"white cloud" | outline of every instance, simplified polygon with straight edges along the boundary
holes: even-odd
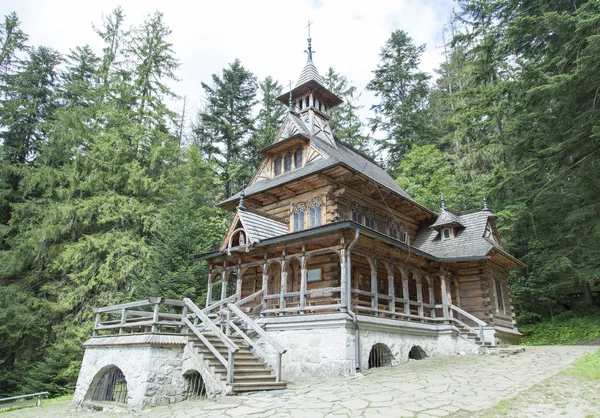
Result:
[[[431,74],[441,61],[442,29],[450,16],[454,4],[452,0],[311,0],[299,1],[278,0],[164,1],[106,0],[102,1],[60,0],[46,1],[22,0],[18,1],[0,0],[0,9],[7,13],[13,9],[17,12],[33,45],[44,44],[65,53],[71,48],[88,43],[98,51],[101,45],[91,26],[92,22],[100,25],[102,13],[107,14],[121,3],[129,23],[135,25],[141,23],[144,17],[156,10],[163,11],[168,26],[173,30],[172,41],[181,66],[178,74],[181,80],[175,88],[178,94],[187,96],[190,103],[197,107],[202,96],[201,81],[210,81],[211,74],[220,72],[223,67],[237,58],[260,79],[270,74],[286,86],[289,80],[295,82],[305,62],[306,36],[306,24],[309,19],[314,22],[311,29],[315,53],[314,62],[323,74],[330,65],[346,76],[362,91],[368,82],[379,60],[379,51],[393,30],[400,29],[407,31],[417,44],[428,44],[420,67]],[[363,92],[364,117],[369,115],[368,109],[375,99],[369,92]]]

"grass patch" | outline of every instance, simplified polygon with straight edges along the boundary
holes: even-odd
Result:
[[[48,398],[42,397],[40,409],[45,406],[63,402],[67,402],[72,400],[73,396],[72,394],[67,394],[69,395],[64,395],[53,398]],[[5,408],[0,408],[0,414],[7,412],[12,411],[29,408],[33,407],[36,408],[36,406],[33,402],[33,404],[29,404]]]
[[[566,374],[574,375],[582,378],[596,380],[600,380],[600,350],[593,354],[587,354],[577,359],[573,363],[573,367],[565,371]]]
[[[589,316],[576,316],[571,312],[567,312],[556,316],[553,320],[536,324],[519,326],[519,330],[523,335],[520,343],[523,345],[574,345],[584,342],[600,340],[600,315],[596,314]]]

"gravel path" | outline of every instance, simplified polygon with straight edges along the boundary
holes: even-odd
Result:
[[[527,347],[523,353],[505,357],[485,355],[477,356],[448,356],[429,358],[393,367],[380,368],[348,378],[307,380],[288,385],[287,391],[254,393],[250,395],[227,397],[218,402],[185,402],[154,408],[135,415],[155,418],[178,417],[346,417],[362,416],[367,417],[436,417],[449,415],[461,411],[468,413],[487,409],[506,399],[511,398],[565,369],[578,357],[598,350],[597,346],[554,346],[550,347]],[[16,417],[86,417],[89,413],[67,411],[68,405],[64,403],[50,405],[2,414],[3,418]],[[93,412],[93,417],[123,417],[128,415],[104,412]]]

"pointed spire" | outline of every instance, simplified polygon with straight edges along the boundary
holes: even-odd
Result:
[[[446,208],[444,196],[442,191],[440,192],[441,196],[441,209],[442,211],[446,210]]]
[[[307,53],[308,57],[308,61],[312,61],[312,55],[313,53],[311,43],[312,40],[310,34],[310,25],[314,22],[308,21],[308,25],[305,27],[308,28],[308,39],[307,37],[308,44],[308,48],[305,52]]]
[[[483,198],[483,211],[489,211],[488,205],[487,204],[487,200],[485,196]]]
[[[244,202],[244,198],[245,194],[243,189],[240,196],[240,198],[239,203],[237,207],[237,209],[243,209],[245,210]]]

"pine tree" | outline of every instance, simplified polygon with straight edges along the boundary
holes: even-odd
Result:
[[[362,107],[357,105],[357,103],[360,97],[355,86],[351,84],[346,77],[340,74],[330,67],[327,72],[324,78],[327,88],[342,99],[343,103],[331,110],[330,123],[333,132],[339,140],[364,153],[369,152],[370,138],[363,134],[364,125],[360,119],[358,113]]]
[[[382,130],[386,137],[376,141],[380,148],[389,154],[390,165],[392,169],[401,159],[403,154],[409,151],[412,145],[421,145],[429,143],[434,137],[427,105],[427,101],[429,90],[428,82],[429,76],[418,69],[425,45],[415,46],[412,39],[404,31],[396,30],[382,49],[380,55],[381,61],[374,72],[374,77],[367,86],[368,90],[373,91],[381,103],[372,106],[375,116],[370,121],[370,125],[373,131]]]
[[[196,145],[204,156],[218,167],[218,173],[225,196],[230,196],[245,185],[252,175],[251,166],[245,157],[244,149],[254,131],[254,121],[252,115],[253,106],[257,103],[256,98],[257,87],[255,77],[249,71],[244,68],[239,60],[235,60],[228,68],[223,69],[221,76],[212,74],[212,84],[201,83],[206,95],[206,103],[204,107],[198,114],[197,121],[194,131]]]
[[[282,93],[282,87],[268,75],[263,82],[259,82],[259,86],[261,94],[261,99],[259,102],[260,108],[256,119],[254,132],[250,140],[248,145],[246,158],[251,161],[253,168],[257,169],[261,159],[259,151],[272,143],[284,117],[286,109],[277,99]]]

